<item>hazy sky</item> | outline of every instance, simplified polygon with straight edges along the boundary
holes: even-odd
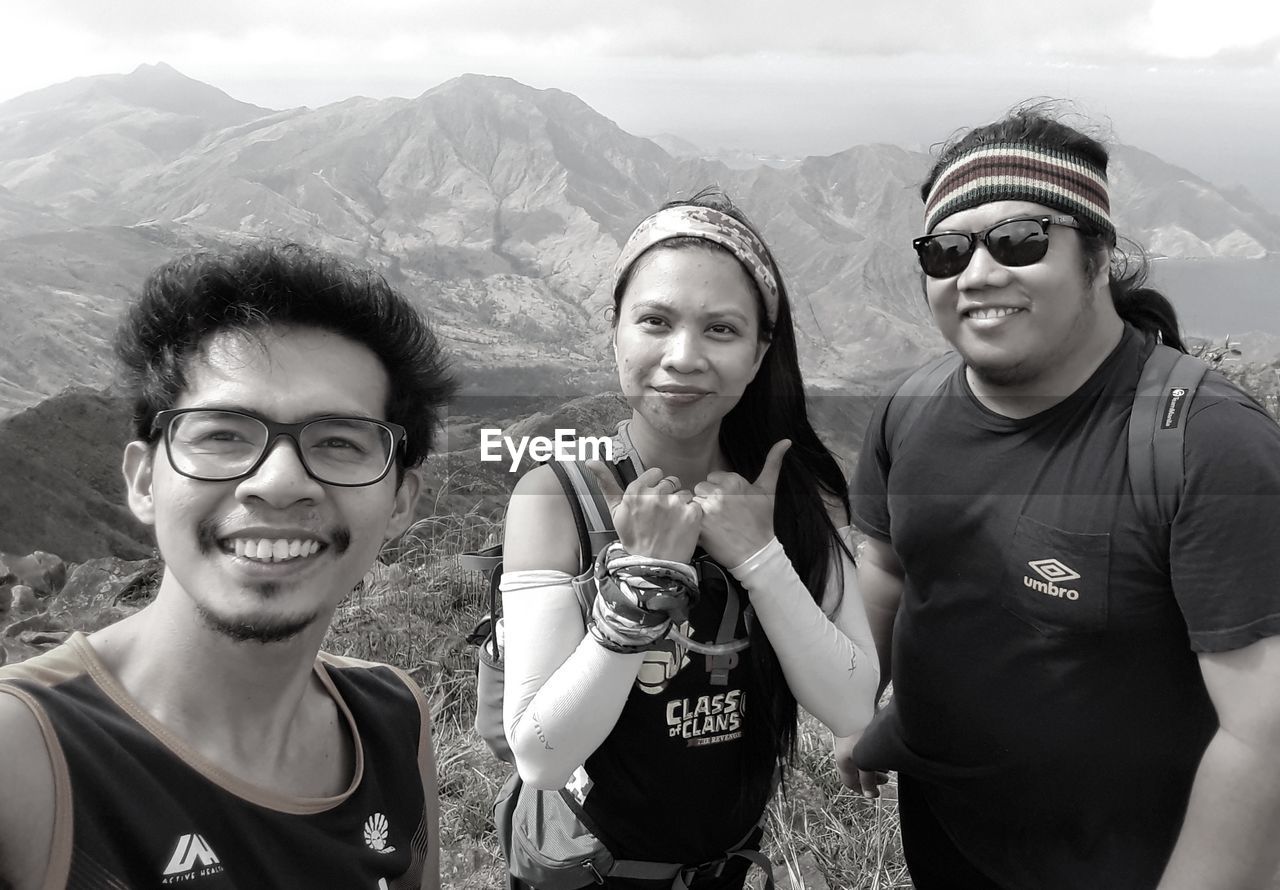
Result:
[[[4,0],[0,55],[0,100],[77,76],[130,71],[140,63],[163,61],[238,98],[269,107],[317,106],[353,96],[413,96],[464,72],[508,75],[533,86],[567,89],[636,135],[676,134],[709,148],[728,147],[788,155],[827,154],[864,142],[888,142],[925,149],[957,128],[991,120],[1017,101],[1033,96],[1069,97],[1092,117],[1110,122],[1115,138],[1147,149],[1221,185],[1242,184],[1280,213],[1280,174],[1273,169],[1280,138],[1280,5],[1261,0],[1091,0],[1015,4],[993,0],[734,0],[650,0],[644,3],[506,0],[227,0],[199,3],[140,0]]]

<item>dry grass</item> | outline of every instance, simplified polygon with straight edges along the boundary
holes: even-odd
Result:
[[[325,643],[327,651],[390,663],[406,669],[424,689],[432,706],[441,801],[443,886],[460,890],[500,887],[504,868],[490,821],[489,809],[505,776],[506,766],[492,757],[471,728],[475,705],[475,652],[464,640],[484,611],[487,585],[479,575],[458,568],[458,554],[481,545],[501,528],[493,521],[473,513],[427,517],[414,525],[401,543],[396,563],[378,567],[338,610]]]
[[[398,549],[394,565],[380,567],[339,610],[325,645],[329,651],[393,663],[408,670],[427,692],[433,710],[441,794],[443,886],[457,890],[501,887],[503,866],[490,821],[490,807],[508,768],[493,758],[471,728],[475,704],[475,652],[464,639],[487,608],[486,584],[478,574],[458,568],[458,553],[483,545],[501,530],[496,521],[474,514],[432,516],[417,522]],[[829,733],[806,716],[799,743],[799,767],[789,777],[787,794],[771,804],[765,850],[771,859],[780,890],[886,890],[912,887],[903,866],[894,798],[868,802],[842,787],[831,764]],[[762,876],[754,875],[749,886],[763,887]]]

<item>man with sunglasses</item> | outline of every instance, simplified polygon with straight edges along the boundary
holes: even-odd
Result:
[[[125,447],[123,468],[129,506],[153,528],[165,568],[153,603],[115,624],[0,672],[0,887],[194,887],[435,888],[439,885],[437,792],[428,708],[417,687],[400,670],[319,652],[335,608],[371,567],[382,546],[409,526],[439,408],[454,388],[440,349],[424,318],[379,276],[295,245],[267,245],[177,259],[154,272],[120,329],[116,349],[133,402],[136,439]]]
[[[1158,341],[1180,350],[1175,314],[1165,299],[1111,261],[1115,241],[1106,180],[1107,152],[1098,142],[1033,109],[970,132],[946,147],[923,188],[925,234],[915,240],[931,315],[957,355],[923,407],[907,409],[908,394],[884,399],[871,419],[851,491],[855,522],[868,536],[857,570],[886,677],[895,695],[860,739],[837,740],[837,764],[846,783],[873,797],[887,770],[896,770],[904,851],[916,888],[1036,890],[1272,887],[1280,849],[1280,551],[1272,537],[1280,522],[1280,429],[1254,401],[1210,371],[1186,411],[1182,486],[1172,523],[1159,524],[1138,500],[1129,476],[1127,436],[1140,376]]]

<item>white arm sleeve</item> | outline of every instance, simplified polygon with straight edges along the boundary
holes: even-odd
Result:
[[[504,573],[500,582],[503,605],[505,678],[503,707],[504,727],[522,779],[532,787],[551,790],[562,787],[572,774],[605,739],[617,721],[643,661],[644,653],[620,654],[606,650],[585,633],[581,610],[570,583],[571,577],[564,572],[539,570]]]
[[[850,736],[863,730],[873,716],[879,677],[879,663],[852,561],[839,549],[834,552],[821,609],[815,602],[776,538],[730,571],[749,592],[756,613],[778,657],[786,680],[798,702],[838,736]],[[838,533],[852,551],[853,529],[844,526]]]

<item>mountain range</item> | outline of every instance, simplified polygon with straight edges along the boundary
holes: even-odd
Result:
[[[0,374],[0,456],[7,462],[0,500],[0,550],[57,549],[60,528],[72,558],[145,550],[147,535],[116,508],[119,429],[110,425],[111,337],[120,311],[152,268],[183,252],[266,236],[315,244],[372,265],[431,315],[458,363],[464,398],[445,446],[463,468],[475,427],[482,421],[517,422],[521,400],[537,400],[545,413],[564,400],[616,387],[608,356],[608,288],[612,263],[633,225],[665,201],[715,183],[729,193],[761,228],[779,260],[793,302],[807,382],[819,391],[860,396],[822,409],[837,436],[852,442],[876,383],[943,347],[927,315],[909,243],[920,223],[919,185],[931,161],[927,155],[888,145],[855,146],[834,155],[787,160],[707,153],[674,135],[647,139],[626,132],[568,92],[527,86],[507,78],[465,74],[412,98],[353,98],[319,108],[268,109],[248,104],[159,63],[122,75],[79,78],[0,103]],[[1280,263],[1280,221],[1241,191],[1225,191],[1136,147],[1117,146],[1110,171],[1118,228],[1156,253],[1155,279],[1208,334],[1234,333],[1254,356],[1280,356],[1280,318],[1272,295]],[[495,498],[503,480],[482,475],[469,483]],[[38,502],[49,514],[33,525],[29,514]],[[45,467],[40,449],[60,463]]]
[[[929,164],[928,156],[887,145],[860,146],[782,166],[731,167],[680,142],[677,158],[652,140],[629,134],[569,93],[531,88],[507,78],[464,75],[409,99],[352,98],[316,109],[272,110],[249,105],[159,63],[128,74],[81,78],[0,103],[0,327],[18,347],[0,354],[0,416],[36,403],[70,384],[103,386],[110,376],[109,339],[119,310],[152,267],[180,252],[264,235],[313,243],[372,264],[430,312],[458,358],[471,393],[567,393],[592,391],[608,382],[606,309],[609,267],[634,223],[671,197],[717,183],[759,223],[777,255],[794,301],[807,374],[814,385],[837,386],[909,365],[941,345],[927,317],[909,246],[920,216],[917,186]],[[1223,191],[1138,149],[1120,146],[1111,169],[1119,228],[1175,263],[1203,259],[1263,263],[1280,251],[1280,221],[1242,194]]]

